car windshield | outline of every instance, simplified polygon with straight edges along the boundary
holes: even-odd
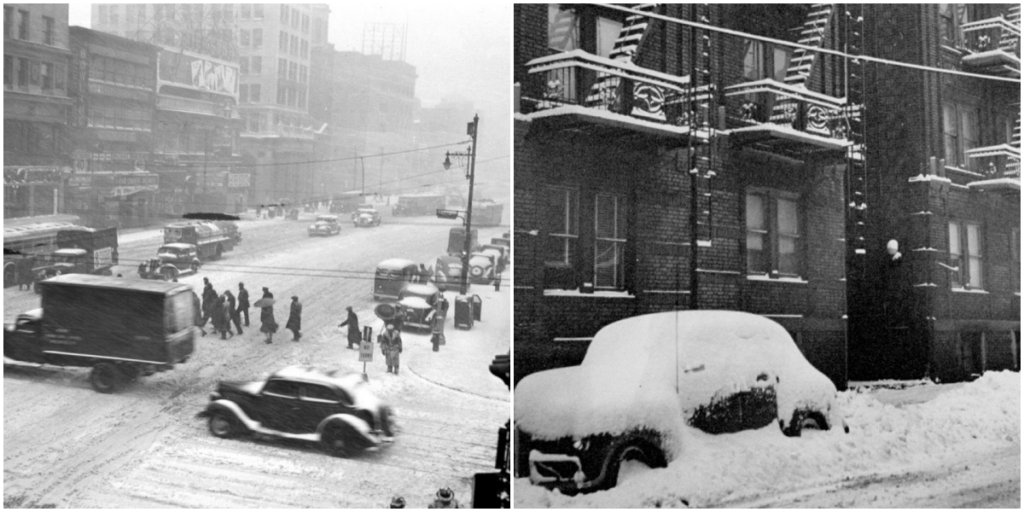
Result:
[[[77,255],[71,254],[54,254],[52,260],[55,263],[75,263],[77,259]]]
[[[180,254],[180,252],[178,248],[166,246],[162,246],[158,251],[158,253],[164,253],[174,255],[176,256]]]

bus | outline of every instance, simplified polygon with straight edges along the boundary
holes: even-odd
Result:
[[[57,250],[57,233],[62,230],[76,229],[82,225],[80,217],[72,215],[49,215],[23,218],[4,219],[4,266],[3,283],[4,287],[13,286],[16,282],[16,261],[27,255],[45,257]]]

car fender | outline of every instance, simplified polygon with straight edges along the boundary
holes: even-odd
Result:
[[[209,417],[213,412],[218,411],[226,412],[233,415],[239,422],[243,424],[248,431],[256,431],[259,427],[259,423],[251,419],[241,408],[237,403],[224,399],[220,399],[212,402],[197,416],[202,417]]]
[[[341,413],[330,416],[321,421],[317,428],[317,433],[322,434],[323,430],[331,423],[340,421],[350,426],[363,437],[368,446],[372,446],[378,444],[376,437],[372,435],[370,427],[364,420],[350,414]]]
[[[166,269],[170,269],[174,270],[175,273],[179,273],[182,271],[176,265],[168,263],[165,263],[159,267],[158,274],[162,274],[162,272]]]

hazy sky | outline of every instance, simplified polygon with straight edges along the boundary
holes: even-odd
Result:
[[[369,23],[408,24],[406,55],[405,61],[415,66],[418,75],[416,95],[425,107],[432,106],[447,96],[457,96],[473,102],[481,116],[479,156],[493,160],[479,167],[485,174],[509,168],[510,160],[492,158],[509,155],[512,80],[511,76],[512,8],[510,4],[423,1],[419,2],[372,3],[368,2],[331,2],[328,40],[339,51],[362,51],[364,26]],[[69,3],[69,24],[90,27],[91,3]]]

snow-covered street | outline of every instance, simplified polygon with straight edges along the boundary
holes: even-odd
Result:
[[[1020,374],[1013,372],[989,372],[975,382],[943,385],[923,384],[904,389],[866,388],[840,393],[839,398],[850,431],[809,432],[800,438],[786,438],[775,424],[758,430],[713,436],[687,427],[684,449],[668,468],[634,472],[612,490],[571,497],[533,485],[525,477],[514,482],[516,507],[597,508],[675,507],[872,508],[905,507],[1020,507]]]
[[[300,220],[253,220],[251,211],[238,225],[244,241],[221,260],[205,264],[197,275],[179,279],[201,293],[204,276],[220,293],[244,282],[253,302],[267,286],[277,299],[276,318],[282,326],[271,345],[262,343],[258,308],[250,311],[250,327],[226,341],[211,334],[198,338],[193,358],[173,370],[142,378],[119,393],[104,396],[90,389],[88,369],[27,365],[4,360],[4,498],[24,497],[24,504],[79,508],[192,507],[215,508],[297,507],[308,508],[385,508],[394,494],[404,496],[410,507],[426,507],[439,487],[451,486],[459,500],[469,503],[473,473],[493,471],[497,431],[510,417],[508,389],[487,370],[493,356],[510,352],[510,287],[473,286],[469,292],[483,298],[482,320],[471,331],[455,330],[451,312],[446,327],[447,344],[433,353],[428,332],[405,331],[400,376],[387,373],[379,351],[367,366],[370,389],[395,410],[399,430],[392,445],[348,459],[334,458],[312,444],[255,438],[217,439],[208,432],[206,421],[195,417],[205,406],[217,380],[258,380],[287,365],[308,364],[362,372],[357,351],[346,349],[345,330],[337,328],[350,304],[376,337],[383,323],[374,315],[371,289],[376,263],[395,256],[429,264],[445,251],[452,222],[427,217],[392,219],[386,206],[382,225],[374,228],[355,229],[344,214],[341,235],[323,238],[306,236],[314,214],[300,214]],[[136,280],[138,262],[154,256],[162,239],[157,229],[122,234],[118,273]],[[4,306],[5,321],[39,305],[39,295],[7,287]],[[283,328],[292,294],[303,302],[303,339],[295,343]],[[479,228],[481,244],[508,231],[507,227]],[[456,293],[445,294],[453,306]]]

